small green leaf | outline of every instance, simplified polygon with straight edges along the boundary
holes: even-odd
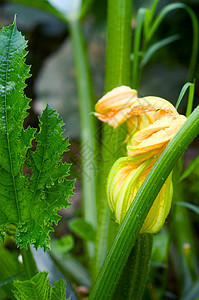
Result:
[[[66,284],[64,280],[61,279],[59,280],[58,281],[54,283],[54,287],[52,289],[52,294],[50,298],[48,299],[55,300],[65,300],[66,298]],[[70,297],[66,300],[70,300],[71,297]]]
[[[8,0],[11,2],[16,2],[21,4],[26,5],[37,8],[42,10],[53,14],[57,17],[61,19],[61,20],[65,22],[67,21],[63,13],[62,13],[55,8],[55,7],[50,4],[48,0],[16,0]]]
[[[177,110],[185,94],[188,89],[192,84],[193,83],[187,82],[182,88],[177,101],[176,103],[176,107],[175,105],[176,110]]]
[[[132,79],[132,87],[136,89],[137,87],[137,76],[138,70],[139,56],[140,48],[142,33],[143,24],[145,17],[146,12],[147,10],[143,8],[140,8],[138,11],[136,23],[136,27],[134,41],[133,56],[133,60]]]
[[[182,206],[191,210],[197,214],[199,214],[199,207],[193,204],[186,202],[179,201],[178,200],[177,205]]]
[[[90,241],[94,242],[95,240],[95,231],[92,226],[83,219],[79,218],[74,218],[76,219],[72,219],[69,223],[69,227],[71,230],[72,231],[84,240],[86,241]]]
[[[87,1],[82,1],[82,5],[80,13],[80,17],[81,19],[87,14],[90,9],[91,5],[92,6],[94,2],[94,0],[85,0]]]
[[[153,36],[160,24],[168,13],[176,9],[182,9],[186,11],[191,19],[192,25],[193,36],[192,41],[192,50],[189,67],[189,79],[193,80],[194,73],[196,66],[197,57],[198,53],[198,35],[199,37],[198,30],[198,21],[197,17],[194,12],[190,7],[183,3],[172,3],[163,7],[162,9],[154,20],[149,29],[147,33],[146,40],[149,41]]]
[[[152,263],[161,263],[165,261],[166,257],[167,250],[168,238],[168,234],[165,228],[163,228],[160,233],[159,233],[156,235],[154,235],[153,246],[152,250],[152,254],[151,259]]]
[[[68,252],[72,249],[73,249],[74,245],[74,239],[72,235],[69,234],[62,237],[61,238],[61,239],[52,240],[51,245],[51,249],[56,253],[60,254],[64,254]]]
[[[192,83],[190,86],[189,91],[188,100],[186,112],[186,117],[189,117],[190,113],[191,114],[193,107],[194,94],[195,88],[195,83]]]
[[[19,272],[21,273],[18,273],[2,281],[0,281],[0,287],[1,287],[11,282],[16,279],[22,275],[24,275],[24,272]]]
[[[179,180],[180,181],[181,181],[188,177],[199,165],[199,156],[197,156],[189,165],[185,170]]]
[[[66,298],[66,285],[65,281],[61,279],[55,283],[54,282],[54,287],[50,286],[49,285],[49,279],[47,278],[48,274],[47,272],[41,272],[36,275],[30,280],[24,281],[14,281],[14,283],[13,284],[16,290],[13,291],[15,296],[17,300],[36,300],[34,299],[41,300],[65,300]]]
[[[154,54],[157,51],[161,48],[179,39],[180,38],[179,35],[175,35],[171,36],[161,40],[149,47],[145,54],[141,63],[141,67],[143,67],[147,64],[150,59]]]

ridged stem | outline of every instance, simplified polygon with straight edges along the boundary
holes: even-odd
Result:
[[[108,3],[107,38],[106,55],[105,93],[116,87],[122,85],[130,85],[130,62],[131,40],[131,29],[132,7],[132,0],[109,0]],[[111,244],[117,230],[117,225],[114,221],[114,218],[111,214],[107,204],[106,195],[106,181],[111,168],[116,159],[124,154],[121,149],[126,136],[126,128],[122,127],[116,130],[105,124],[103,126],[101,150],[102,158],[100,173],[100,180],[98,194],[99,211],[98,214],[99,226],[96,241],[96,253],[93,278],[95,277],[106,255],[108,249]]]
[[[128,260],[125,266],[121,276],[118,282],[118,284],[113,297],[114,300],[119,300],[123,299],[128,300],[138,300],[142,299],[145,288],[148,275],[149,265],[151,254],[153,240],[153,236],[150,234],[140,234],[137,239],[135,245],[132,250],[128,258]]]

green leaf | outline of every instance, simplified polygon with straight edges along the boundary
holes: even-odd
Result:
[[[156,0],[152,1],[152,3],[151,8],[146,10],[146,12],[144,22],[144,35],[147,36],[148,34],[148,32],[150,29],[151,24],[152,20],[154,17],[157,5],[158,5],[159,0]]]
[[[15,0],[8,0],[11,2],[16,2],[25,5],[37,8],[42,10],[53,14],[63,21],[66,22],[68,22],[67,21],[64,15],[53,6],[50,4],[48,0]]]
[[[186,82],[182,88],[177,101],[175,106],[176,110],[177,110],[185,94],[188,89],[192,84],[193,83],[188,82],[187,83]]]
[[[147,64],[150,59],[154,54],[156,51],[165,46],[179,39],[179,35],[174,35],[172,36],[171,36],[161,40],[149,47],[145,54],[141,63],[141,67],[143,67]]]
[[[66,291],[66,285],[64,280],[61,279],[59,280],[58,281],[54,283],[54,287],[52,289],[52,295],[50,299],[53,300],[64,300],[67,298],[65,297]],[[66,300],[70,300],[71,297],[70,297]]]
[[[41,272],[36,275],[30,280],[24,281],[14,281],[14,283],[13,284],[16,290],[14,290],[14,294],[17,300],[36,300],[34,299],[41,300],[65,300],[66,298],[66,286],[65,281],[61,279],[58,281],[54,283],[54,287],[50,286],[49,285],[49,279],[47,278],[48,274],[47,272]]]
[[[179,180],[180,181],[184,180],[186,178],[195,170],[198,165],[199,167],[199,156],[197,156],[189,165],[185,170]]]
[[[74,240],[73,236],[68,234],[68,235],[63,236],[61,239],[52,240],[51,245],[51,250],[55,252],[56,253],[60,254],[64,254],[68,252],[72,249],[73,249],[74,245]]]
[[[82,19],[87,14],[94,2],[94,0],[84,0],[83,2],[82,0],[82,5],[80,13],[80,19]]]
[[[21,273],[18,273],[2,281],[0,281],[0,287],[2,287],[7,284],[11,282],[15,279],[21,276],[22,275],[24,275],[24,272],[19,272]]]
[[[79,218],[74,218],[76,219],[72,219],[69,223],[69,227],[71,230],[72,231],[84,240],[86,241],[90,241],[94,242],[95,240],[95,231],[91,225],[83,219]]]
[[[29,77],[29,67],[24,64],[26,53],[24,49],[27,45],[23,37],[17,30],[15,21],[14,24],[6,28],[3,28],[0,33],[0,145],[1,143],[0,152],[0,229],[1,235],[6,226],[10,224],[19,224],[23,219],[23,214],[21,204],[20,194],[25,184],[25,178],[21,175],[26,153],[28,148],[31,147],[31,141],[33,138],[34,129],[23,130],[23,122],[27,114],[26,110],[29,108],[28,104],[29,100],[24,96],[23,91],[25,87],[25,79]]]
[[[178,200],[177,205],[182,206],[191,210],[197,214],[199,214],[199,207],[193,204],[186,202],[179,201]]]
[[[147,33],[146,40],[147,41],[149,41],[153,36],[160,24],[168,13],[176,9],[183,9],[187,12],[191,19],[192,25],[193,36],[192,41],[193,39],[192,46],[192,50],[189,67],[189,75],[188,79],[193,80],[194,73],[196,66],[197,57],[198,53],[198,41],[199,37],[198,30],[198,21],[197,17],[194,12],[190,7],[183,3],[172,3],[165,6],[164,6],[152,23],[150,28]]]
[[[192,83],[189,88],[188,102],[187,105],[186,113],[186,117],[189,117],[190,113],[191,114],[193,107],[194,94],[195,88],[195,83]]]
[[[40,119],[40,132],[35,134],[36,146],[36,151],[27,150],[33,145],[31,143],[34,138],[35,129],[23,129],[23,123],[24,119],[27,115],[28,104],[29,100],[24,96],[23,91],[26,78],[29,77],[29,67],[24,64],[26,42],[22,36],[17,30],[15,22],[10,26],[1,30],[0,35],[0,132],[0,186],[1,190],[0,197],[0,237],[2,238],[9,225],[13,224],[17,227],[16,234],[16,239],[18,246],[23,247],[29,244],[33,244],[37,249],[39,246],[48,249],[49,232],[53,230],[51,226],[53,222],[57,223],[60,218],[57,214],[57,210],[63,207],[67,208],[69,206],[67,199],[73,194],[74,182],[65,179],[69,174],[69,165],[62,162],[62,156],[63,152],[68,151],[69,139],[63,139],[62,135],[63,131],[63,121],[59,119],[57,113],[47,105]],[[23,170],[24,162],[31,170],[31,178],[27,175],[23,177]]]
[[[167,253],[168,241],[168,233],[164,227],[163,228],[159,234],[155,235],[154,236],[153,243],[152,254],[151,259],[152,263],[158,263],[165,262],[166,257]]]
[[[136,89],[137,89],[137,85],[138,77],[137,79],[139,60],[139,56],[140,48],[142,33],[143,23],[145,18],[146,10],[147,9],[141,8],[140,8],[137,15],[136,25],[134,41],[133,56],[133,60],[132,79],[132,87]]]
[[[29,188],[24,196],[29,201],[26,201],[26,206],[28,214],[26,222],[17,228],[17,242],[22,247],[31,244],[35,246],[35,248],[42,247],[45,249],[48,248],[49,232],[53,230],[51,226],[54,221],[56,225],[61,218],[57,214],[57,210],[63,207],[67,208],[70,204],[66,200],[73,194],[74,182],[63,179],[70,174],[69,172],[70,165],[64,163],[63,165],[61,155],[68,150],[68,139],[63,139],[62,135],[63,131],[63,122],[60,118],[59,120],[56,111],[51,108],[48,105],[39,119],[40,121],[40,131],[36,135],[36,143],[37,141],[36,151],[28,150],[27,166],[31,168],[33,175],[27,182]]]

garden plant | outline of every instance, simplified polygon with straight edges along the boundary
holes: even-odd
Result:
[[[82,213],[74,215],[67,222],[67,232],[55,237],[63,209],[67,212],[73,205],[74,194],[78,197],[77,185],[79,178],[68,158],[73,154],[73,140],[65,136],[63,120],[48,102],[37,122],[37,129],[30,126],[27,121],[30,117],[30,100],[26,95],[27,81],[31,75],[31,68],[26,61],[28,53],[28,42],[18,28],[18,15],[13,16],[13,24],[2,27],[0,34],[0,219],[0,299],[65,299],[114,300],[199,299],[199,292],[197,244],[199,181],[198,137],[199,131],[199,110],[197,88],[197,64],[199,36],[197,15],[190,6],[182,2],[172,2],[165,4],[157,0],[151,2],[149,8],[139,7],[134,13],[134,0],[107,0],[105,79],[105,87],[100,99],[95,99],[89,57],[84,35],[83,26],[97,1],[13,0],[6,3],[14,2],[52,15],[66,26],[71,40],[75,69],[80,127],[81,179]],[[162,49],[180,42],[181,37],[179,32],[159,39],[155,37],[165,18],[169,15],[175,16],[177,10],[187,16],[192,44],[189,42],[186,78],[175,102],[171,102],[161,94],[141,95],[140,88],[145,68]],[[190,145],[195,145],[197,152],[187,163],[184,153]],[[70,97],[68,93],[65,105]],[[54,81],[47,83],[53,86]]]

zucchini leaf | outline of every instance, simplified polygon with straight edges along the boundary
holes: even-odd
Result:
[[[27,114],[29,99],[24,95],[23,90],[26,86],[25,81],[29,76],[29,67],[24,63],[26,54],[25,48],[27,44],[21,34],[17,30],[15,20],[13,25],[3,28],[0,33],[0,239],[3,239],[5,233],[12,225],[16,226],[16,242],[21,248],[31,243],[36,248],[41,247],[47,250],[49,239],[49,233],[52,229],[51,225],[58,222],[60,218],[57,214],[57,210],[63,207],[67,208],[69,205],[67,200],[73,193],[74,181],[69,181],[64,178],[69,175],[70,164],[62,163],[62,156],[63,152],[68,151],[69,139],[63,139],[62,135],[63,131],[63,121],[59,119],[57,113],[47,105],[42,115],[39,119],[40,123],[40,131],[35,133],[36,130],[29,127],[25,130],[23,128],[23,122]],[[23,168],[24,164],[31,169],[31,177],[27,175],[23,177]],[[34,138],[36,141],[36,151],[30,150]]]
[[[48,273],[44,271],[45,272],[41,272],[34,276],[31,280],[23,281],[14,281],[14,283],[13,284],[16,290],[14,290],[14,294],[17,300],[36,300],[34,299],[43,300],[65,300],[66,298],[66,286],[65,281],[61,279],[54,283],[54,287],[50,286],[49,285]]]

